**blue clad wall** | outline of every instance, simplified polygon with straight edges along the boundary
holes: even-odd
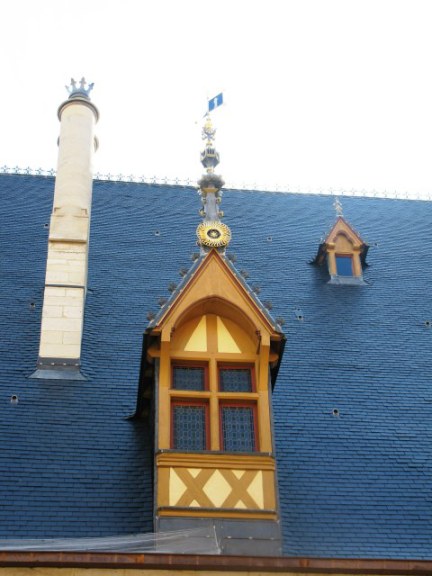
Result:
[[[431,558],[432,545],[432,329],[424,324],[432,320],[430,263],[432,203],[384,199],[344,198],[344,215],[370,245],[364,278],[368,286],[328,286],[326,272],[308,264],[335,218],[331,197],[252,192],[226,191],[223,207],[234,237],[229,250],[237,255],[236,267],[249,271],[249,283],[261,285],[260,299],[273,301],[273,315],[286,318],[287,347],[274,394],[275,426],[285,553],[292,556]],[[52,209],[53,178],[3,174],[0,178],[2,204],[0,293],[3,301],[0,352],[0,450],[0,537],[60,537],[122,534],[152,531],[151,433],[149,423],[127,419],[135,410],[142,340],[148,310],[158,311],[157,298],[168,295],[167,284],[181,279],[177,271],[192,264],[199,204],[195,189],[119,182],[95,182],[90,249],[89,279],[82,361],[86,382],[29,381],[37,356],[48,231],[44,226]],[[18,394],[19,404],[10,404],[12,394]]]

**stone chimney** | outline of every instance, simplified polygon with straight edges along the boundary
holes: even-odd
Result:
[[[50,223],[48,250],[38,363],[33,378],[69,379],[82,379],[80,364],[85,302],[86,295],[92,189],[92,156],[97,147],[97,141],[94,135],[94,128],[99,116],[98,110],[90,100],[89,94],[94,84],[87,85],[84,78],[78,83],[73,80],[67,89],[70,95],[68,99],[59,106],[58,115],[61,124],[57,173],[55,185],[53,208]]]

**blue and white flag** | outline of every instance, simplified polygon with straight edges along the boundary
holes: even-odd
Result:
[[[210,112],[212,111],[219,106],[223,104],[223,93],[219,93],[218,95],[208,101],[208,111]]]

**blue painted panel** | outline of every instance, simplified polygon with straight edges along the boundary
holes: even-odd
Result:
[[[344,256],[336,255],[336,268],[338,276],[353,276],[352,257],[350,256]]]

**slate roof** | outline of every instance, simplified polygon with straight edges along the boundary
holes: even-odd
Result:
[[[430,255],[432,251],[432,203],[385,199],[343,198],[344,215],[370,245],[364,286],[333,286],[324,269],[308,264],[334,217],[331,197],[227,190],[224,196],[224,210],[234,238],[229,249],[237,255],[236,268],[249,270],[249,282],[261,285],[260,299],[273,301],[272,315],[284,317],[287,343],[273,398],[285,554],[294,556],[432,558],[432,329],[424,323],[432,320]],[[82,367],[87,381],[64,382],[27,379],[36,366],[48,235],[54,180],[48,176],[0,175],[1,219],[0,292],[3,304],[0,346],[0,494],[0,538],[78,537],[136,533],[152,530],[152,444],[150,423],[127,418],[135,411],[143,333],[147,325],[147,311],[158,311],[157,298],[168,295],[167,284],[180,280],[179,269],[191,266],[199,206],[194,188],[119,182],[95,181]],[[248,219],[241,207],[248,201]],[[16,393],[18,405],[9,401]]]

